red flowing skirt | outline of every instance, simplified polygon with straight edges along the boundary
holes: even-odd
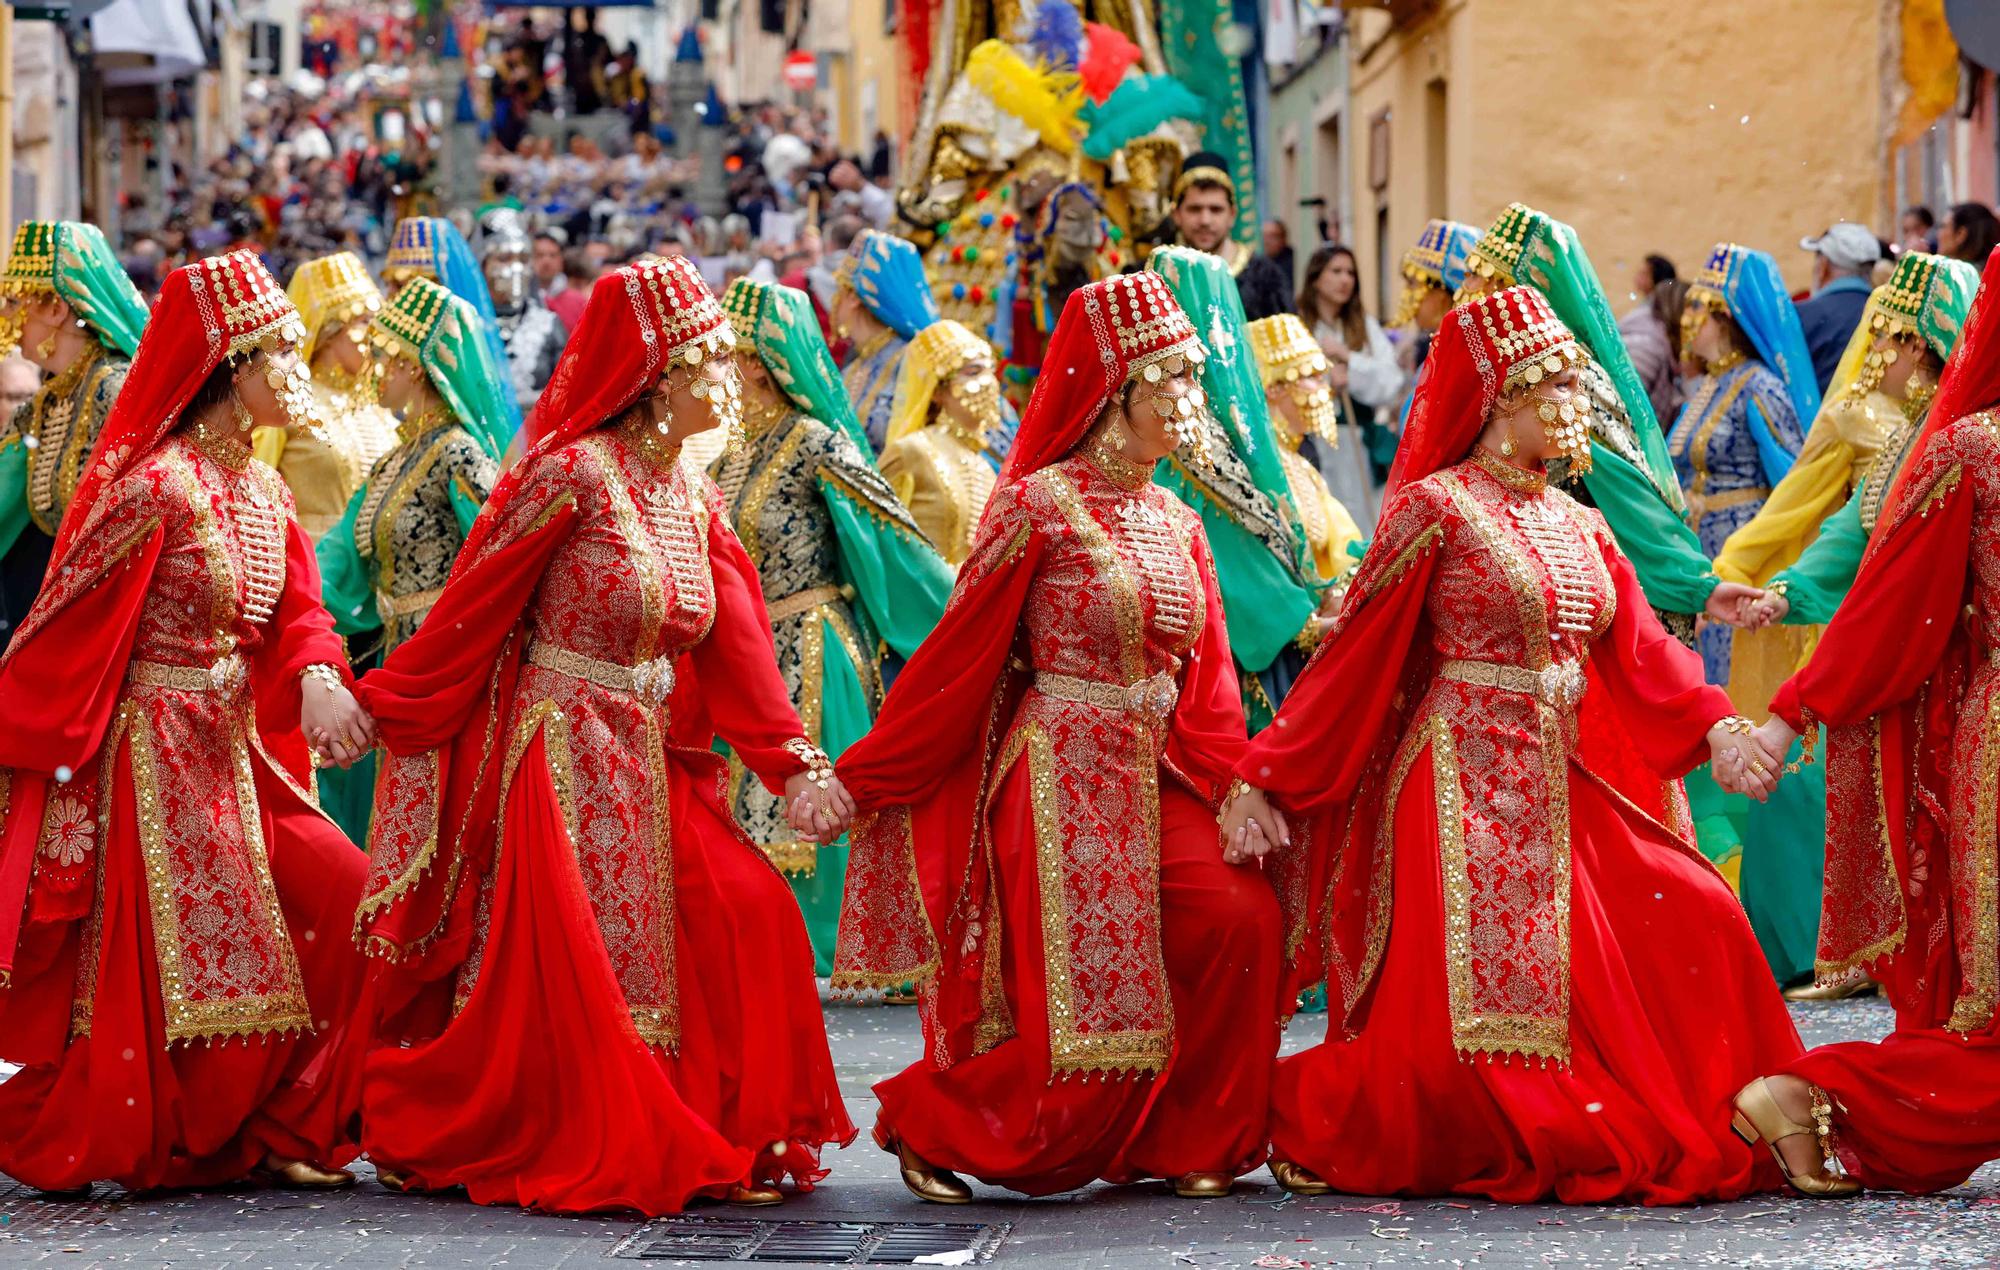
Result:
[[[83,936],[83,922],[31,924],[23,933],[13,987],[0,995],[0,1051],[26,1067],[0,1087],[0,1171],[42,1189],[66,1189],[107,1180],[135,1190],[210,1185],[241,1178],[268,1155],[337,1167],[356,1155],[361,1068],[366,1038],[359,1031],[365,962],[349,935],[366,876],[366,856],[258,759],[252,759],[272,877],[315,1021],[312,1034],[259,1035],[168,1046],[129,758],[121,746],[102,851],[103,895],[96,991],[88,1036],[68,1036]]]
[[[677,896],[675,940],[682,1036],[676,1054],[649,1047],[636,1030],[588,896],[539,737],[521,759],[506,805],[483,962],[465,1005],[437,1036],[404,1048],[378,1048],[367,1061],[364,1138],[370,1158],[428,1190],[463,1185],[473,1200],[565,1211],[637,1210],[648,1215],[679,1210],[697,1195],[719,1195],[734,1183],[791,1179],[803,1190],[825,1174],[818,1151],[854,1137],[834,1076],[802,917],[784,881],[681,773],[671,784]]]
[[[1799,1040],[1738,902],[1715,872],[1572,766],[1569,783],[1572,855],[1570,1064],[1460,1056],[1453,1044],[1447,985],[1444,901],[1430,754],[1414,763],[1394,813],[1393,909],[1386,953],[1357,1037],[1331,1040],[1279,1063],[1272,1108],[1274,1155],[1303,1165],[1342,1191],[1364,1194],[1479,1195],[1502,1201],[1684,1203],[1733,1197],[1780,1184],[1767,1152],[1753,1153],[1729,1131],[1731,1099],[1743,1084],[1799,1055]]]
[[[1835,1149],[1846,1170],[1868,1187],[1926,1194],[1961,1184],[1983,1163],[2000,1157],[2000,1024],[1966,1036],[1929,1024],[1950,1016],[1952,976],[1948,974],[1930,980],[1944,988],[1937,1001],[1900,1013],[1896,1030],[1880,1042],[1849,1042],[1815,1048],[1784,1070],[1826,1090],[1834,1101]]]
[[[1280,958],[1279,916],[1274,896],[1258,870],[1222,862],[1213,812],[1163,774],[1160,783],[1161,939],[1175,1017],[1173,1056],[1160,1077],[1052,1077],[1028,764],[1016,764],[1001,786],[992,818],[1004,925],[1004,990],[1018,1034],[990,1050],[939,1070],[927,1058],[877,1086],[881,1130],[935,1165],[1034,1196],[1064,1191],[1100,1178],[1118,1183],[1197,1171],[1247,1172],[1264,1158],[1271,1064],[1280,1038],[1274,1003]]]

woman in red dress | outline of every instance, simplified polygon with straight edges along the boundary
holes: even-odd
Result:
[[[1278,1038],[1277,906],[1261,874],[1226,860],[1215,844],[1215,810],[1245,729],[1210,557],[1199,517],[1150,481],[1156,460],[1199,437],[1198,337],[1158,276],[1142,273],[1089,284],[1069,298],[1015,445],[941,624],[900,674],[871,732],[838,765],[858,808],[835,975],[841,986],[887,988],[917,980],[925,1019],[926,1057],[878,1086],[877,1143],[900,1154],[905,1183],[923,1199],[957,1204],[971,1195],[952,1169],[1028,1194],[1050,1194],[1092,1181],[1171,1177],[1181,1195],[1218,1195],[1263,1158],[1269,1071]]]
[[[600,280],[539,405],[529,451],[488,500],[429,619],[358,690],[389,753],[376,798],[368,891],[358,932],[379,956],[384,1040],[367,1064],[365,1146],[389,1185],[431,1189],[463,1184],[474,1201],[566,1210],[676,1211],[697,1195],[775,1204],[780,1177],[810,1189],[822,1146],[854,1136],[835,1083],[803,920],[783,878],[726,812],[727,765],[710,750],[710,722],[770,789],[787,793],[799,832],[828,838],[844,826],[844,800],[823,756],[808,743],[777,669],[760,587],[712,483],[679,460],[684,437],[740,417],[729,327],[717,302],[685,260],[623,267]]]
[[[366,749],[368,730],[347,688],[346,656],[320,603],[315,556],[278,474],[251,457],[250,428],[286,425],[310,387],[296,350],[304,332],[296,311],[251,252],[205,260],[172,273],[58,535],[49,581],[0,664],[0,984],[0,1038],[23,1070],[0,1087],[0,1172],[52,1191],[85,1191],[98,1179],[135,1189],[215,1184],[260,1171],[285,1185],[336,1186],[353,1180],[336,1166],[354,1155],[362,1043],[354,1024],[365,962],[344,936],[365,875],[366,859],[315,806],[306,735],[342,763]]]
[[[1771,1167],[1725,1130],[1727,1102],[1748,1075],[1797,1055],[1798,1039],[1741,909],[1725,882],[1695,850],[1678,778],[1705,757],[1736,786],[1767,794],[1777,770],[1691,652],[1662,629],[1600,516],[1549,485],[1545,462],[1589,463],[1577,343],[1534,290],[1513,287],[1455,308],[1437,335],[1397,461],[1380,529],[1337,620],[1272,726],[1250,743],[1224,825],[1225,840],[1256,852],[1290,832],[1294,842],[1275,854],[1298,980],[1328,982],[1330,1034],[1321,1045],[1279,1062],[1272,1103],[1273,1172],[1292,1191],[1485,1195],[1504,1202],[1685,1202],[1734,1196],[1778,1181]],[[1291,817],[1282,827],[1265,796]]]
[[[1992,258],[1925,423],[1883,502],[1859,575],[1808,664],[1779,691],[1765,740],[1777,746],[1827,728],[1828,839],[1817,970],[1823,983],[1866,971],[1881,981],[1896,1010],[1896,1028],[1885,1040],[1820,1046],[1745,1089],[1737,1104],[1741,1129],[1775,1146],[1795,1184],[1808,1193],[1846,1193],[1855,1183],[1922,1193],[1955,1186],[2000,1152],[2000,843],[1995,807],[2000,797],[2000,487],[2000,253]]]

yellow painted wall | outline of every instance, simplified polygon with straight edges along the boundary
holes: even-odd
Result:
[[[851,53],[847,59],[851,70],[852,84],[841,96],[839,110],[839,133],[843,150],[866,158],[873,148],[873,131],[867,128],[861,105],[862,85],[872,85],[874,101],[874,127],[886,131],[893,141],[903,135],[898,107],[903,93],[900,44],[895,34],[883,32],[885,0],[853,0],[848,15]]]
[[[1368,186],[1367,123],[1384,105],[1393,109],[1390,206],[1390,259],[1397,259],[1431,215],[1446,215],[1483,226],[1516,198],[1576,226],[1617,307],[1622,307],[1632,273],[1646,253],[1660,250],[1691,275],[1717,240],[1731,239],[1772,252],[1795,288],[1808,283],[1810,260],[1797,241],[1836,219],[1855,219],[1882,230],[1889,212],[1884,134],[1884,0],[1724,0],[1694,7],[1681,0],[1445,0],[1434,19],[1395,33],[1363,60],[1361,55],[1388,24],[1381,13],[1361,14],[1353,47],[1355,237],[1364,262],[1373,262],[1375,196]],[[1427,194],[1425,85],[1441,76],[1448,83],[1446,207],[1431,206]]]

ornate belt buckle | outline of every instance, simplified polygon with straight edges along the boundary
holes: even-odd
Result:
[[[1582,676],[1580,668],[1576,663],[1564,661],[1552,663],[1539,672],[1539,694],[1543,700],[1558,706],[1570,706],[1581,698]]]
[[[674,667],[670,657],[663,656],[635,665],[632,669],[632,680],[634,693],[657,706],[671,695],[674,684]]]

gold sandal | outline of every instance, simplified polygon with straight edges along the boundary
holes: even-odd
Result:
[[[1732,1130],[1753,1148],[1760,1140],[1767,1146],[1789,1184],[1802,1195],[1829,1199],[1850,1196],[1863,1189],[1855,1179],[1830,1172],[1825,1159],[1813,1173],[1792,1175],[1777,1144],[1788,1137],[1811,1134],[1819,1141],[1824,1157],[1831,1139],[1831,1104],[1823,1090],[1812,1087],[1812,1110],[1815,1125],[1803,1125],[1791,1120],[1779,1106],[1765,1078],[1759,1077],[1744,1087],[1733,1100]]]
[[[1322,1196],[1330,1193],[1333,1187],[1308,1169],[1289,1161],[1273,1159],[1269,1164],[1270,1170],[1279,1187],[1289,1194],[1304,1197]]]
[[[931,1165],[898,1140],[889,1139],[878,1124],[871,1134],[879,1148],[897,1156],[901,1180],[910,1193],[921,1200],[942,1205],[962,1205],[970,1202],[973,1197],[970,1188],[952,1171]]]

